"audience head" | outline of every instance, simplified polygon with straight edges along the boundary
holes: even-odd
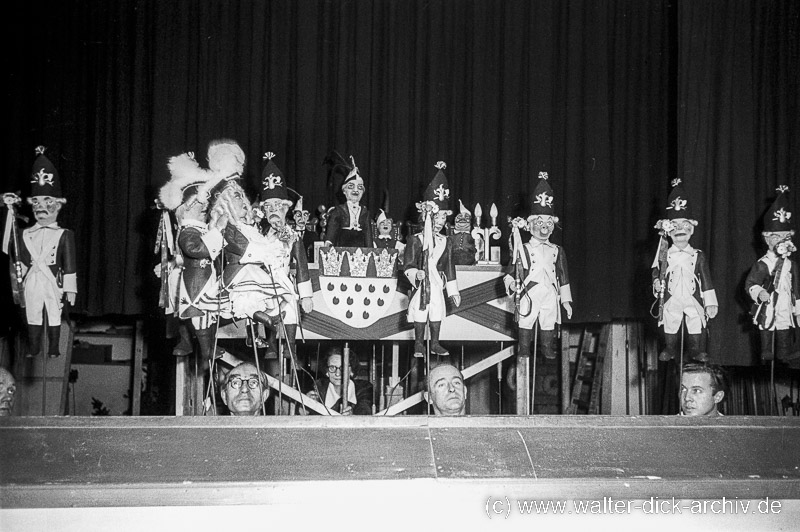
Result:
[[[14,376],[5,368],[0,368],[0,416],[11,416],[13,412],[13,408],[15,400],[16,385]]]
[[[447,364],[441,364],[431,368],[428,377],[425,395],[427,400],[431,404],[436,415],[460,416],[465,414],[467,392],[462,373],[454,366]]]
[[[341,386],[342,382],[343,348],[338,346],[329,348],[326,360],[326,375],[333,386],[337,387]],[[351,379],[354,376],[358,368],[359,360],[357,355],[354,350],[350,349],[348,358],[349,368],[349,375]]]
[[[719,403],[723,400],[725,393],[724,375],[718,366],[695,363],[689,363],[684,366],[681,380],[680,393],[680,404],[683,415],[688,416],[715,416],[720,415],[718,408]]]
[[[220,394],[223,401],[232,415],[241,416],[251,416],[260,415],[262,406],[269,396],[269,391],[266,378],[262,371],[261,375],[252,363],[243,362],[232,369],[224,376]]]

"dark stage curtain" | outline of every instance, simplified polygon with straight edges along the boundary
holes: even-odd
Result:
[[[705,206],[695,244],[710,253],[722,307],[712,333],[723,360],[749,361],[748,332],[739,295],[742,277],[760,251],[755,250],[753,225],[776,183],[796,181],[798,161],[798,15],[794,2],[542,1],[369,1],[98,1],[35,2],[4,18],[5,33],[17,44],[8,53],[4,102],[10,139],[4,146],[2,190],[25,190],[35,145],[44,144],[61,172],[68,202],[61,217],[64,226],[76,229],[80,254],[78,311],[91,315],[157,313],[153,248],[158,213],[150,208],[159,186],[167,180],[166,159],[189,149],[202,161],[208,141],[222,136],[238,140],[248,156],[247,179],[255,194],[265,151],[276,152],[276,161],[310,207],[333,201],[322,160],[331,149],[354,155],[367,183],[366,203],[376,212],[386,188],[393,216],[407,218],[442,159],[455,197],[469,206],[497,204],[501,219],[526,213],[538,171],[549,171],[562,228],[553,239],[566,247],[575,301],[573,321],[605,321],[615,318],[646,318],[652,300],[648,270],[658,241],[653,225],[662,213],[670,177],[684,176],[694,199]]]

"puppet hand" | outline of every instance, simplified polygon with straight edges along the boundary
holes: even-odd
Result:
[[[312,298],[308,297],[303,297],[305,298],[301,298],[301,306],[304,313],[308,314],[312,312],[313,310],[313,302]]]
[[[72,292],[67,292],[66,295],[67,300],[69,304],[74,306],[76,299],[76,293]]]
[[[653,282],[653,288],[654,294],[658,295],[660,293],[661,287],[661,281],[658,279],[654,279]]]
[[[319,402],[320,400],[320,398],[316,390],[311,390],[306,394],[307,396],[315,401]]]
[[[570,303],[568,302],[567,302],[562,303],[562,304],[567,314],[567,318],[571,320],[572,314],[572,308]]]
[[[718,306],[714,305],[711,305],[706,308],[706,313],[709,319],[712,319],[716,317],[718,310]]]
[[[506,291],[509,296],[517,291],[517,284],[515,280],[513,279],[507,278],[505,281]]]
[[[460,294],[456,294],[456,295],[451,296],[453,303],[456,307],[459,307],[460,306],[461,298]]]
[[[758,300],[761,302],[768,302],[770,299],[769,293],[765,290],[762,289],[758,296]]]
[[[210,217],[210,226],[219,230],[220,231],[224,230],[228,222],[229,218],[226,214],[215,209],[216,210],[212,210]]]
[[[155,265],[153,271],[156,277],[161,277],[161,264],[159,263]]]
[[[416,277],[416,280],[421,281],[425,279],[426,275],[424,271],[422,270],[418,270],[415,277]]]

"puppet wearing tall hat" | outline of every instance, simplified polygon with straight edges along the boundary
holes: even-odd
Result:
[[[763,217],[763,227],[762,236],[768,248],[767,253],[753,265],[745,281],[745,289],[753,302],[753,320],[760,332],[762,361],[800,359],[800,349],[793,346],[793,329],[797,327],[800,315],[800,274],[797,263],[790,256],[797,250],[791,239],[794,234],[794,221],[787,196],[788,188],[784,185],[777,188],[778,195]]]
[[[174,286],[176,302],[175,311],[178,318],[188,325],[196,337],[202,358],[207,361],[213,352],[214,336],[213,326],[217,320],[218,273],[214,262],[220,254],[224,245],[222,234],[226,221],[218,212],[212,213],[209,220],[207,195],[198,193],[206,183],[220,172],[243,172],[244,154],[238,146],[231,141],[213,141],[209,148],[209,161],[217,171],[202,169],[191,152],[169,158],[168,165],[171,178],[159,191],[159,200],[165,208],[175,213],[178,229],[175,267],[170,274],[170,286]],[[239,150],[221,149],[222,144],[232,144]]]
[[[549,241],[558,219],[554,214],[553,205],[554,196],[546,172],[541,172],[531,199],[531,213],[526,219],[518,218],[512,220],[512,259],[505,271],[504,282],[508,294],[514,296],[517,309],[515,313],[519,330],[518,351],[519,356],[530,356],[530,346],[533,339],[533,327],[538,323],[541,330],[540,342],[544,356],[551,359],[556,357],[554,342],[556,335],[555,325],[561,322],[561,307],[563,306],[569,319],[572,315],[572,298],[565,252],[562,247]],[[523,245],[519,230],[526,229],[532,234],[530,240]]]
[[[474,238],[472,235],[472,215],[469,210],[465,207],[461,200],[459,200],[460,212],[455,215],[453,232],[449,237],[452,247],[453,260],[455,265],[474,265],[477,261],[477,251]]]
[[[307,259],[313,259],[314,243],[319,240],[316,230],[316,219],[310,217],[310,212],[304,208],[303,198],[301,195],[296,202],[293,211],[294,230],[296,231],[306,253]]]
[[[705,347],[705,333],[708,321],[717,315],[718,304],[706,256],[702,251],[692,247],[689,242],[698,223],[693,216],[693,205],[680,180],[674,178],[665,211],[666,217],[655,224],[661,235],[658,252],[652,266],[653,291],[658,307],[658,325],[663,327],[665,346],[658,358],[663,361],[674,359],[681,351],[682,342],[680,334],[684,320],[688,334],[684,343],[688,358],[703,362],[708,358]],[[667,236],[673,244],[668,246]]]
[[[61,179],[57,169],[44,154],[45,148],[40,146],[36,150],[37,157],[33,165],[31,176],[31,190],[29,200],[37,223],[22,232],[23,245],[19,248],[19,258],[23,265],[23,288],[30,347],[29,357],[41,352],[41,339],[46,327],[48,343],[48,357],[59,357],[59,344],[61,316],[65,298],[70,305],[74,305],[77,292],[76,257],[74,233],[68,229],[61,228],[57,222],[58,214],[66,201],[61,190]]]
[[[398,250],[402,253],[406,245],[399,239],[399,231],[392,218],[389,214],[389,210],[388,189],[384,193],[384,199],[382,208],[380,209],[375,221],[375,226],[373,244],[375,248],[392,250],[394,249]]]
[[[372,220],[368,208],[360,203],[365,191],[364,181],[352,156],[349,172],[342,183],[341,190],[345,198],[345,203],[337,205],[330,213],[327,221],[326,240],[329,244],[338,247],[373,247]]]
[[[445,290],[456,306],[460,305],[460,297],[450,243],[446,236],[441,233],[447,218],[453,212],[449,209],[450,191],[447,179],[444,173],[445,163],[440,161],[436,164],[437,172],[425,191],[423,200],[416,205],[423,223],[423,230],[409,238],[405,249],[403,269],[406,276],[413,286],[413,290],[408,307],[408,319],[414,326],[415,338],[414,357],[425,357],[424,339],[426,322],[430,327],[430,353],[442,356],[449,355],[448,351],[439,344],[441,324],[446,315],[445,299],[443,294]]]

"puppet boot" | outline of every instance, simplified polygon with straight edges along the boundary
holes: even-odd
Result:
[[[194,332],[197,339],[202,360],[210,360],[214,350],[215,330],[213,326],[205,329],[195,329]],[[219,358],[222,354],[217,354],[215,358]]]
[[[41,342],[42,335],[44,331],[44,327],[41,325],[27,325],[28,335],[29,350],[25,357],[30,358],[36,356],[40,353],[42,347]]]
[[[774,354],[773,343],[774,331],[766,330],[760,330],[761,348],[761,362],[769,362],[775,359]]]
[[[658,359],[661,361],[668,361],[674,359],[678,353],[680,348],[678,333],[674,334],[664,333],[665,347],[659,354]]]
[[[48,346],[48,356],[51,358],[56,358],[60,356],[59,346],[60,338],[60,325],[58,326],[47,326]]]
[[[523,356],[530,357],[531,353],[530,349],[532,338],[532,329],[519,328],[518,351],[518,356]]]
[[[180,339],[177,345],[173,349],[172,354],[175,356],[188,356],[193,350],[191,339],[189,333],[188,326],[184,323],[182,323],[178,326]]]
[[[776,344],[777,358],[783,361],[793,360],[795,359],[800,358],[800,350],[796,348],[793,350],[793,329],[776,330]]]
[[[296,340],[297,324],[285,324],[285,328],[287,347],[287,355],[293,358],[295,364],[297,363]]]
[[[540,333],[542,351],[546,359],[555,359],[557,355],[556,350],[554,346],[557,335],[556,330],[555,329],[551,330],[541,330]]]
[[[415,341],[414,344],[414,352],[413,356],[417,358],[424,358],[426,350],[424,345],[425,329],[425,322],[414,322]]]
[[[439,356],[448,356],[449,352],[444,347],[439,344],[439,338],[441,325],[441,321],[435,321],[437,322],[430,321],[431,347],[431,353],[435,354]]]
[[[687,355],[689,359],[697,362],[704,363],[708,361],[708,355],[705,349],[705,334],[702,332],[698,334],[687,334]]]

